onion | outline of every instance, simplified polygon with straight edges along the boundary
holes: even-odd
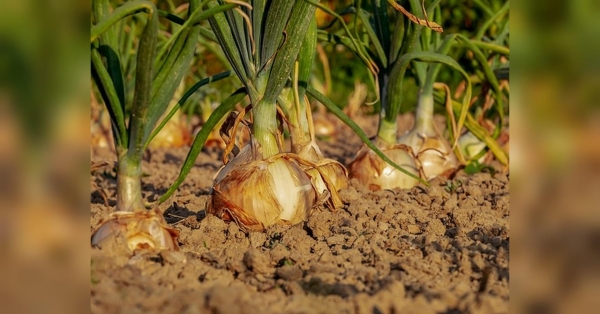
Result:
[[[311,178],[319,194],[323,193],[325,190],[329,190],[322,177],[323,176],[327,176],[332,183],[336,192],[348,186],[348,171],[341,163],[329,158],[325,158],[317,144],[314,137],[311,132],[311,141],[303,145],[300,145],[292,143],[292,152],[295,153],[303,159],[315,165],[320,169],[318,170],[312,166],[304,167],[304,168]]]
[[[343,205],[337,194],[338,191],[348,186],[348,171],[342,164],[332,159],[325,158],[316,141],[316,126],[308,99],[306,96],[302,100],[294,99],[286,104],[290,112],[290,124],[291,152],[297,155],[303,168],[310,177],[320,197],[323,195],[329,195],[332,197],[330,204],[333,210],[339,208]],[[331,182],[331,189],[329,186],[325,179]]]
[[[253,230],[258,231],[263,230],[274,224],[296,224],[306,220],[317,200],[317,193],[309,177],[298,163],[285,157],[285,154],[278,155],[262,160],[259,145],[252,137],[251,143],[245,146],[240,153],[230,162],[220,169],[215,178],[207,208],[207,212],[227,221],[235,221],[243,231]]]
[[[431,133],[422,133],[414,130],[401,137],[397,142],[409,146],[415,153],[416,160],[422,171],[421,175],[424,179],[429,180],[439,176],[446,177],[456,169],[458,165],[458,161],[447,140],[437,134],[431,135]]]
[[[467,160],[471,160],[475,158],[479,154],[488,146],[476,137],[472,132],[466,132],[459,138],[458,143],[459,148],[464,156]],[[484,153],[478,160],[478,162],[483,163],[486,157]]]
[[[348,185],[348,172],[346,168],[340,163],[334,160],[327,158],[323,158],[316,163],[316,165],[323,174],[330,179],[332,184],[336,191],[346,188]],[[314,168],[310,168],[305,170],[310,177],[312,182],[319,194],[323,193],[329,190],[320,173]]]
[[[168,225],[159,210],[155,210],[134,212],[119,211],[111,213],[107,219],[103,221],[93,234],[91,241],[94,246],[100,245],[112,237],[123,237],[130,251],[134,252],[141,249],[147,249],[155,251],[166,250],[178,250],[179,246],[176,240],[180,233]]]
[[[336,125],[330,120],[329,120],[325,114],[317,112],[312,113],[313,117],[314,131],[317,137],[325,137],[329,138],[337,136],[337,132]]]
[[[412,130],[399,138],[397,142],[405,145],[411,148],[421,172],[422,179],[430,180],[438,176],[446,176],[455,171],[459,163],[450,145],[446,139],[440,135],[434,124],[433,117],[433,96],[422,94],[419,95],[419,102],[417,110],[415,125]]]
[[[163,128],[157,134],[151,141],[148,146],[150,148],[167,148],[182,147],[187,146],[192,142],[191,132],[188,126],[182,121],[180,117],[176,116],[167,122]]]
[[[363,145],[349,166],[350,178],[355,178],[371,190],[402,188],[411,188],[417,184],[419,181],[403,173],[383,160],[373,151],[365,145]],[[405,146],[401,145],[387,145],[378,138],[373,142],[388,158],[401,167],[417,176],[419,175],[415,162],[412,156]]]

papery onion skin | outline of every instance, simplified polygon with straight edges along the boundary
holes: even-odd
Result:
[[[326,203],[331,210],[336,210],[342,207],[343,203],[339,197],[338,191],[348,186],[348,171],[342,164],[334,160],[324,157],[312,135],[311,136],[312,139],[308,142],[296,144],[292,141],[292,151],[297,154],[297,159],[302,165],[305,172],[310,177],[311,181],[317,192],[320,201],[327,199]]]
[[[297,163],[284,158],[279,158],[263,160],[252,160],[257,155],[246,153],[238,155],[234,160],[222,168],[217,175],[211,191],[211,196],[207,205],[207,212],[227,221],[235,221],[243,231],[260,231],[274,224],[296,224],[306,220],[317,200],[317,194],[311,182],[309,177]]]
[[[410,188],[418,184],[418,180],[407,175],[401,172],[383,160],[367,146],[363,145],[349,166],[350,178],[355,178],[371,190],[402,188]],[[393,146],[390,148],[380,148],[385,155],[396,164],[418,177],[418,173],[416,165],[413,158],[410,153],[401,147]]]
[[[178,231],[167,224],[161,212],[155,209],[150,211],[140,212],[131,212],[119,211],[111,213],[108,219],[102,222],[93,234],[91,240],[92,246],[98,246],[113,236],[123,236],[130,251],[134,252],[139,249],[149,249],[154,251],[167,250],[179,250],[177,239],[179,235]]]
[[[324,175],[328,177],[337,191],[348,187],[348,170],[340,163],[331,159],[325,158],[316,163],[316,164]],[[311,177],[313,184],[319,193],[323,193],[323,191],[328,190],[326,185],[321,176],[317,170],[313,168],[307,170],[307,174]]]

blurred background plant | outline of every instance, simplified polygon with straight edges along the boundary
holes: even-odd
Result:
[[[326,95],[332,99],[336,104],[346,105],[346,96],[352,93],[355,89],[355,82],[358,81],[369,86],[369,99],[373,99],[374,89],[370,79],[368,70],[360,66],[362,60],[342,45],[330,44],[321,41],[320,45],[323,52],[319,51],[319,65],[314,68],[316,78],[323,86]],[[508,24],[508,1],[502,0],[473,0],[469,1],[449,0],[440,4],[442,26],[446,34],[462,34],[468,37],[475,37],[476,33],[483,28],[490,18],[500,11],[502,13],[498,20],[486,27],[484,35],[486,40],[498,37],[499,23]],[[354,29],[355,6],[361,4],[366,11],[371,9],[370,1],[330,1],[320,1],[326,7],[340,15],[348,25],[350,29]],[[317,17],[319,29],[332,34],[340,34],[344,32],[343,27],[334,17],[323,10],[317,9]],[[407,91],[405,104],[401,109],[400,113],[413,112],[416,105],[417,86],[413,76],[408,75],[405,83]],[[453,78],[451,86],[458,84],[461,79],[459,74],[447,69],[440,72],[440,80],[446,82]],[[466,58],[464,54],[459,51],[454,51],[451,56],[458,57],[459,63],[466,68],[467,72],[472,73],[473,63],[472,58]],[[368,113],[375,113],[379,110],[377,106],[361,108]],[[504,44],[508,47],[508,37],[503,36]],[[407,6],[408,1],[399,1],[398,3]],[[444,113],[445,109],[437,107],[439,113]],[[336,90],[336,94],[330,94],[332,90]],[[470,67],[463,61],[469,61]],[[391,16],[393,24],[395,19]]]
[[[511,311],[527,312],[540,311],[563,313],[594,313],[600,304],[597,296],[600,291],[600,251],[597,246],[600,233],[600,200],[598,193],[600,186],[600,65],[597,61],[600,49],[600,20],[596,18],[600,12],[597,1],[579,0],[575,1],[559,1],[540,6],[538,1],[517,1],[511,7],[511,27],[514,34],[511,40],[515,58],[510,72],[512,93],[510,122],[511,144],[511,297]]]
[[[0,270],[0,297],[3,301],[3,312],[47,312],[78,313],[89,310],[89,255],[89,113],[90,78],[89,73],[89,2],[68,3],[64,1],[48,2],[43,7],[35,1],[3,1],[0,13],[0,178],[2,183],[0,187],[0,250],[4,256]],[[30,293],[38,294],[37,302],[31,302]]]

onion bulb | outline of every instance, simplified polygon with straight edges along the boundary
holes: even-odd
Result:
[[[459,138],[458,143],[459,148],[464,157],[468,160],[472,160],[473,159],[486,148],[487,145],[482,141],[477,138],[474,134],[470,132],[466,132]],[[478,159],[479,163],[484,163],[485,157],[485,154]]]
[[[159,210],[155,209],[150,211],[134,212],[117,211],[110,214],[107,220],[103,221],[93,234],[91,241],[93,246],[100,245],[112,237],[123,237],[130,251],[134,252],[141,249],[147,249],[155,251],[166,250],[178,250],[179,248],[176,238],[179,236],[179,232],[168,225]]]
[[[317,137],[325,137],[330,138],[334,137],[337,133],[337,129],[335,124],[324,114],[319,112],[315,112],[317,113],[312,113],[313,116],[314,132]]]
[[[410,147],[414,153],[419,167],[421,170],[421,175],[424,179],[429,180],[439,176],[447,176],[454,171],[458,165],[458,161],[447,140],[437,134],[426,133],[421,133],[416,130],[413,130],[400,138],[398,142]]]
[[[175,116],[165,124],[165,126],[157,134],[151,141],[148,145],[149,148],[171,148],[188,146],[191,143],[192,137],[190,129],[182,119],[178,116]]]
[[[418,184],[418,180],[403,173],[383,160],[373,151],[365,145],[363,145],[349,166],[350,178],[355,178],[371,190],[402,188],[410,188]],[[387,145],[378,138],[373,142],[388,158],[401,167],[418,177],[419,175],[414,159],[408,150],[402,145]]]
[[[399,138],[397,142],[405,145],[411,148],[421,172],[421,177],[426,180],[430,180],[438,176],[447,177],[456,170],[459,164],[457,159],[448,141],[442,137],[435,127],[433,119],[433,97],[421,94],[419,97],[419,102],[417,110],[415,125],[412,130]]]
[[[285,154],[277,155],[263,160],[259,145],[253,137],[250,143],[244,147],[236,157],[220,169],[215,178],[211,191],[211,196],[207,205],[207,212],[227,221],[235,221],[243,231],[255,230],[259,231],[275,224],[296,224],[306,220],[317,201],[317,194],[310,178],[296,161],[285,158]]]

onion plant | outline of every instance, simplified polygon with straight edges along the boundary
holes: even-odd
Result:
[[[210,19],[211,26],[250,100],[252,114],[251,141],[236,157],[219,171],[213,185],[207,211],[226,220],[233,220],[244,230],[259,230],[276,223],[297,223],[306,219],[324,191],[319,191],[305,168],[311,163],[297,154],[285,153],[282,148],[282,140],[277,114],[277,103],[283,101],[282,93],[288,83],[292,69],[304,42],[306,46],[311,44],[303,40],[314,19],[314,7],[302,0],[294,1],[251,1],[249,6],[233,12],[227,12]],[[313,175],[328,183],[326,196],[335,204],[337,199],[329,177],[320,171]],[[209,3],[209,7],[218,5],[217,1]],[[297,85],[295,102],[299,102]]]
[[[396,162],[401,164],[411,172],[411,176],[390,167],[366,147],[360,149],[350,167],[350,176],[356,178],[371,189],[409,188],[417,184],[416,176],[422,175],[422,165],[416,157],[418,153],[413,151],[409,145],[397,143],[397,117],[403,97],[402,84],[407,67],[414,61],[442,62],[460,69],[459,65],[452,59],[441,54],[419,51],[419,39],[423,28],[433,29],[437,32],[443,31],[438,24],[425,17],[421,19],[393,1],[373,1],[369,3],[370,11],[364,9],[359,0],[356,4],[352,30],[348,27],[340,16],[324,7],[321,8],[335,16],[345,29],[345,34],[331,34],[323,32],[321,36],[324,40],[343,44],[356,53],[369,68],[374,75],[381,108],[377,136],[371,141]],[[395,25],[390,25],[389,4],[398,12]],[[421,2],[411,1],[411,8],[413,12],[421,10]],[[368,37],[367,43],[358,39]],[[432,8],[438,5],[438,0],[431,5]]]
[[[469,67],[469,76],[475,96],[469,104],[469,111],[464,111],[465,103],[460,103],[455,100],[446,84],[434,83],[433,93],[427,92],[438,102],[445,103],[448,114],[447,124],[450,141],[460,164],[465,166],[466,173],[472,173],[486,167],[482,163],[487,151],[491,152],[497,161],[506,166],[508,165],[508,156],[505,150],[501,147],[500,142],[505,140],[499,138],[507,122],[504,117],[508,108],[504,105],[508,99],[508,59],[509,55],[508,40],[509,32],[508,13],[509,1],[503,4],[493,1],[476,1],[475,5],[484,12],[487,18],[481,21],[472,33],[458,32],[449,36],[455,37],[445,49],[444,53],[460,61],[465,67]],[[426,72],[418,69],[419,65],[415,65],[415,74],[420,82],[426,81],[431,71]],[[421,40],[421,50],[431,49],[431,45],[427,45],[428,40]],[[469,82],[465,79],[460,85],[465,92]],[[454,115],[461,117],[457,125],[454,121]],[[430,150],[428,154],[435,154],[436,150]],[[460,128],[463,124],[466,128],[465,132]],[[430,40],[431,36],[421,36]],[[408,135],[403,140],[409,142]],[[455,96],[462,92],[454,92]]]
[[[149,143],[172,115],[169,115],[157,126],[182,79],[189,69],[202,28],[198,23],[217,13],[232,9],[238,5],[229,3],[203,10],[199,0],[190,0],[187,19],[179,29],[159,48],[159,16],[174,17],[168,13],[159,11],[151,1],[132,1],[112,10],[108,0],[94,0],[92,4],[91,54],[93,79],[110,115],[113,134],[117,157],[117,199],[116,210],[110,217],[94,234],[91,242],[98,244],[113,234],[120,233],[125,235],[132,250],[139,247],[164,248],[176,248],[175,231],[167,226],[159,210],[147,211],[142,196],[141,180],[142,172],[142,156]],[[145,15],[145,23],[138,40],[134,78],[133,97],[130,104],[126,98],[128,85],[123,74],[123,62],[128,61],[127,57],[133,45],[134,36],[132,32],[126,37],[131,41],[124,51],[120,49],[117,23],[131,15]],[[178,103],[183,103],[188,96],[200,87],[210,82],[230,76],[228,72],[202,80],[190,88]]]
[[[338,163],[324,159],[316,145],[311,127],[311,116],[304,94],[315,98],[351,127],[380,157],[402,171],[410,173],[393,162],[369,141],[363,131],[334,104],[308,84],[317,35],[315,31],[314,12],[318,2],[304,0],[288,1],[255,0],[241,6],[235,10],[219,13],[209,19],[213,33],[242,86],[214,110],[196,137],[178,179],[158,201],[162,202],[170,197],[185,178],[200,150],[213,129],[223,117],[229,115],[233,123],[223,132],[230,134],[229,138],[234,139],[237,128],[241,125],[248,125],[251,129],[250,143],[242,148],[237,155],[220,169],[215,178],[206,211],[228,221],[235,221],[243,231],[261,230],[273,224],[293,224],[305,220],[316,205],[325,204],[334,209],[342,205],[336,191],[345,185],[345,169]],[[292,138],[292,152],[283,150],[282,130],[286,121]],[[251,104],[239,113],[231,112],[239,102],[247,97]],[[214,8],[225,3],[222,1],[209,1],[206,8]],[[246,111],[251,113],[251,121],[244,122]]]

